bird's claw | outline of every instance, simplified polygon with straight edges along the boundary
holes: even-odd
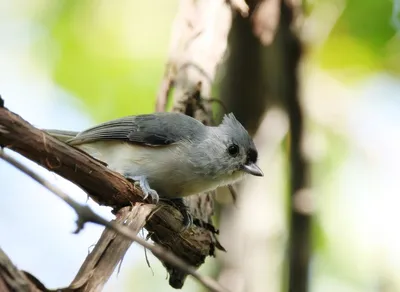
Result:
[[[181,213],[183,217],[183,224],[184,226],[183,231],[185,231],[190,228],[193,224],[193,217],[189,211],[187,206],[184,203],[182,198],[167,199],[161,198],[162,201],[164,201],[168,202],[178,209]]]
[[[182,215],[183,215],[183,219],[184,231],[190,228],[193,224],[193,217],[187,209],[186,207],[184,210],[180,210]]]
[[[144,194],[144,200],[150,197],[153,203],[157,204],[160,199],[157,191],[153,190],[150,186],[145,176],[131,176],[126,174],[125,176],[126,178],[134,181],[134,185],[139,185],[142,190]],[[183,231],[184,231],[191,227],[193,223],[193,217],[190,213],[187,207],[184,203],[182,198],[178,198],[170,199],[161,198],[161,200],[166,201],[170,203],[178,209],[181,213],[183,217],[183,223],[184,227]]]
[[[144,193],[145,194],[144,199],[145,200],[150,196],[152,202],[156,204],[159,202],[159,196],[157,192],[157,191],[154,190],[150,188],[148,189],[144,189],[142,186],[142,189]]]
[[[142,190],[144,194],[143,200],[145,200],[149,197],[150,197],[152,202],[156,204],[159,202],[159,196],[157,192],[153,189],[150,186],[145,176],[127,176],[126,174],[126,177],[132,180],[133,180],[135,185],[139,185]]]

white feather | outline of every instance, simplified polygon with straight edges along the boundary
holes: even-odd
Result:
[[[187,159],[187,148],[191,142],[170,145],[156,147],[142,146],[129,143],[122,143],[119,141],[99,141],[81,145],[77,147],[97,159],[107,163],[109,168],[126,176],[145,176],[152,188],[158,191],[160,196],[170,198],[187,196],[207,191],[213,190],[220,186],[224,186],[240,179],[244,174],[240,171],[230,174],[223,175],[217,179],[205,176],[199,176],[196,172],[192,162]]]

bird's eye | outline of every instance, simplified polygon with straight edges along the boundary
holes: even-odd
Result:
[[[228,152],[231,156],[235,157],[239,153],[239,149],[238,145],[234,144],[231,144],[228,148]]]

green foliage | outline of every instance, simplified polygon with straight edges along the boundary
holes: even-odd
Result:
[[[346,80],[357,79],[371,73],[381,70],[391,71],[393,73],[400,73],[400,55],[392,47],[399,48],[400,42],[396,35],[396,29],[392,26],[391,21],[393,6],[392,1],[380,0],[349,0],[345,3],[344,10],[336,22],[329,36],[323,45],[318,56],[322,67],[327,70],[346,70],[351,74],[346,74]],[[334,5],[339,1],[329,1]]]
[[[76,96],[82,99],[88,110],[97,120],[104,120],[119,116],[154,111],[155,98],[164,69],[164,65],[167,57],[170,30],[176,7],[176,2],[158,0],[151,3],[140,1],[120,1],[117,6],[115,2],[101,1],[81,1],[61,0],[48,3],[48,7],[41,16],[42,22],[48,32],[38,45],[39,50],[46,49],[47,53],[43,56],[52,69],[52,76],[55,82]]]

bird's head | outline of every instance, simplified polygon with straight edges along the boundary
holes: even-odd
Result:
[[[263,176],[263,173],[257,165],[258,153],[253,141],[247,131],[232,113],[224,116],[222,123],[216,127],[208,127],[209,131],[204,140],[200,142],[203,155],[196,155],[200,158],[203,169],[208,169],[212,177],[224,179],[229,183],[238,179],[247,174],[258,176]]]

